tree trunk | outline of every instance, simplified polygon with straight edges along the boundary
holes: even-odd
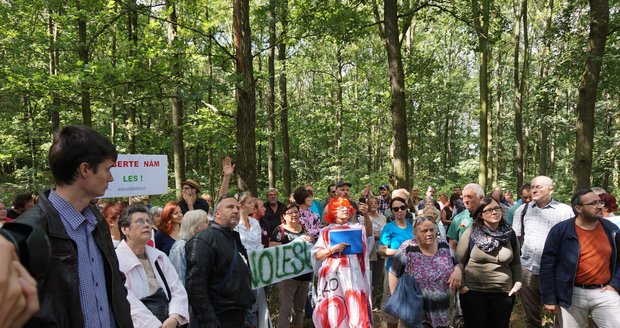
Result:
[[[213,41],[210,36],[207,40],[207,70],[210,83],[208,83],[207,90],[207,104],[213,104],[213,45]],[[208,2],[207,3],[205,14],[206,21],[210,21],[210,16]],[[208,30],[208,35],[212,36],[214,32],[214,28],[210,27]]]
[[[87,19],[84,12],[82,10],[81,2],[77,0],[78,19],[77,17],[78,33],[78,55],[82,65],[83,70],[80,85],[81,108],[83,123],[85,126],[92,127],[91,97],[90,90],[86,76],[88,74],[85,69],[89,63],[89,51],[87,41]]]
[[[615,159],[613,162],[613,166],[614,168],[612,176],[613,184],[615,190],[620,189],[620,157],[616,153]],[[614,140],[620,140],[620,97],[616,105],[615,124],[616,130]]]
[[[613,112],[611,108],[607,106],[605,121],[605,126],[604,135],[609,137],[613,135],[613,129],[612,131],[613,123]],[[604,170],[603,179],[601,185],[603,189],[608,190],[610,181],[611,171],[608,167]],[[605,142],[605,149],[612,149],[614,144],[607,139]],[[606,98],[608,103],[611,103],[610,95],[608,94]]]
[[[49,48],[48,52],[49,58],[49,76],[56,76],[58,72],[58,58],[59,53],[56,44],[58,36],[58,25],[53,20],[53,9],[48,7],[47,14],[48,12],[48,40]],[[51,103],[49,106],[49,110],[51,125],[51,132],[57,131],[60,126],[60,117],[59,113],[60,105],[60,100],[52,89],[51,99]]]
[[[497,82],[498,80],[496,94],[496,102],[494,120],[495,129],[493,134],[494,144],[494,149],[493,154],[490,158],[492,165],[492,182],[493,186],[499,186],[499,179],[501,165],[500,160],[500,156],[502,149],[501,145],[502,129],[501,124],[502,120],[503,98],[502,86],[503,76],[503,52],[498,50],[495,71],[495,78]]]
[[[337,92],[336,98],[337,102],[336,115],[336,133],[335,137],[336,147],[336,151],[335,155],[336,161],[335,165],[336,165],[338,172],[338,177],[341,177],[342,165],[342,139],[344,127],[343,121],[344,119],[343,83],[343,66],[344,66],[342,54],[342,48],[338,45],[336,50],[337,68],[338,70],[336,74]]]
[[[525,166],[524,161],[524,152],[525,148],[523,134],[522,99],[523,95],[522,94],[520,72],[519,56],[520,52],[521,26],[521,18],[523,14],[523,1],[518,15],[515,19],[514,36],[514,50],[513,61],[514,83],[515,96],[514,103],[514,110],[515,114],[514,121],[516,145],[516,156],[517,170],[516,179],[518,189],[523,184],[524,180],[524,170]]]
[[[489,77],[488,66],[490,58],[490,50],[488,36],[491,0],[472,0],[472,9],[474,20],[474,25],[477,31],[479,51],[479,78],[480,100],[480,113],[479,117],[480,135],[479,174],[479,183],[484,190],[487,187],[488,149],[488,131],[487,127],[488,123],[489,95]]]
[[[547,3],[544,23],[543,38],[542,60],[539,77],[540,75],[539,82],[542,86],[542,95],[540,103],[538,107],[540,111],[540,118],[542,119],[540,147],[540,152],[538,174],[541,175],[547,175],[547,171],[549,166],[549,149],[548,145],[550,141],[549,136],[550,129],[548,129],[551,109],[551,105],[550,92],[548,84],[550,47],[551,43],[551,29],[553,10],[553,6],[554,0],[548,0]],[[524,22],[527,16],[527,12],[524,17]],[[525,32],[527,27],[523,27]]]
[[[281,115],[281,120],[282,156],[282,172],[284,187],[284,191],[287,198],[291,191],[291,183],[292,177],[290,163],[290,148],[289,141],[288,118],[288,113],[287,82],[286,57],[286,44],[287,28],[288,2],[285,0],[282,4],[283,8],[281,22],[282,26],[281,41],[279,45],[278,58],[281,64],[281,70],[279,78],[280,105]]]
[[[183,102],[180,87],[182,77],[181,56],[177,47],[178,38],[176,8],[174,2],[167,0],[166,5],[168,13],[168,22],[167,26],[168,46],[173,53],[171,66],[172,70],[172,89],[171,102],[173,126],[173,151],[176,195],[179,199],[181,195],[181,183],[185,177],[185,156],[183,130]]]
[[[276,148],[275,141],[275,64],[276,42],[276,0],[270,0],[269,5],[270,14],[269,15],[270,19],[269,26],[269,41],[268,64],[268,79],[267,114],[268,150],[268,183],[270,188],[274,188],[276,184],[276,165],[275,152]]]
[[[384,40],[387,53],[389,68],[391,91],[392,133],[391,155],[393,182],[394,188],[409,188],[409,179],[407,139],[407,123],[404,72],[399,37],[397,5],[397,0],[385,0],[384,3]]]
[[[585,69],[578,91],[577,107],[576,142],[575,155],[573,171],[573,190],[589,187],[592,167],[592,157],[594,137],[594,114],[598,83],[600,73],[604,54],[607,34],[609,17],[609,7],[608,0],[590,0],[590,30],[588,40],[588,45]]]
[[[236,117],[237,121],[236,137],[237,143],[237,162],[236,166],[238,174],[238,188],[243,191],[247,190],[256,195],[257,191],[256,170],[256,151],[255,147],[256,143],[255,133],[256,119],[256,100],[252,61],[251,46],[251,31],[249,21],[249,0],[233,0],[233,31],[236,65],[236,72],[238,79],[235,88],[235,96],[237,104],[237,113]]]
[[[126,126],[128,139],[128,146],[127,151],[131,154],[136,154],[136,147],[138,128],[136,125],[136,109],[137,111],[135,95],[135,76],[132,76],[131,80],[127,85],[127,98],[129,96],[127,110],[127,122]],[[128,30],[127,36],[129,49],[129,58],[134,61],[136,54],[136,50],[138,47],[138,16],[136,0],[130,0],[128,4],[127,26]]]
[[[118,114],[117,111],[117,104],[116,97],[115,88],[111,88],[111,98],[112,100],[111,104],[110,127],[110,140],[114,144],[117,136],[117,129],[116,118]],[[111,64],[114,70],[117,68],[117,54],[118,50],[117,37],[117,32],[115,26],[111,34],[112,39],[111,50]],[[118,10],[118,6],[115,4],[115,10]]]

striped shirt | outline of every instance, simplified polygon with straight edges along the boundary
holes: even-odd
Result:
[[[105,272],[103,262],[103,256],[93,238],[92,234],[96,227],[97,219],[88,206],[80,213],[69,203],[52,190],[48,198],[53,206],[58,212],[67,233],[77,246],[79,287],[80,299],[85,327],[93,327],[102,328],[115,327],[112,314],[108,300]]]
[[[574,216],[572,208],[568,205],[553,200],[544,207],[539,208],[534,201],[520,206],[514,213],[513,228],[517,236],[524,236],[521,259],[522,268],[529,270],[534,276],[539,274],[541,258],[547,236],[550,230],[555,224],[568,219]],[[523,220],[523,230],[521,222],[521,214],[525,206],[529,206],[527,211]]]

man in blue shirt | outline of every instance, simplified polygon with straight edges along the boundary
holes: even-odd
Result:
[[[50,241],[52,257],[48,272],[37,281],[40,301],[40,309],[26,325],[30,327],[95,327],[99,328],[132,327],[129,305],[127,299],[127,292],[124,287],[125,277],[120,271],[107,224],[100,213],[91,202],[97,197],[102,196],[113,178],[110,169],[114,166],[117,156],[116,148],[102,135],[90,128],[82,126],[66,126],[56,133],[49,154],[49,164],[56,183],[56,188],[40,193],[37,205],[22,215],[18,220],[38,224],[47,232]]]
[[[515,203],[508,211],[508,212],[504,218],[508,224],[512,225],[514,218],[514,214],[517,208],[518,208],[524,203],[528,203],[532,200],[531,191],[531,185],[528,183],[522,185],[519,189],[519,199]]]

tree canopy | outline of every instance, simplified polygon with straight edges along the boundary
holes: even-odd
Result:
[[[556,180],[556,190],[566,198],[574,186],[573,177],[582,167],[579,155],[588,144],[579,134],[584,123],[592,132],[591,166],[584,179],[611,192],[620,192],[620,26],[619,1],[519,0],[444,1],[440,0],[365,1],[267,0],[68,0],[15,0],[0,3],[0,180],[15,189],[37,190],[51,184],[46,158],[53,131],[66,124],[88,124],[111,138],[121,153],[168,154],[171,163],[170,188],[179,187],[180,179],[195,178],[213,195],[219,186],[221,158],[229,154],[237,164],[239,188],[263,192],[270,184],[268,169],[272,168],[273,186],[287,190],[311,182],[322,195],[327,184],[343,179],[354,183],[353,191],[361,191],[365,184],[393,183],[405,187],[432,185],[446,189],[484,179],[487,190],[498,184],[516,192],[518,184],[542,173]],[[581,91],[594,63],[601,63],[591,102],[593,120],[582,120]],[[603,52],[591,51],[595,41],[590,33],[605,23]],[[397,75],[390,50],[401,57],[402,82]],[[248,17],[235,23],[233,12],[246,7]],[[595,14],[603,8],[606,4],[608,20]],[[395,159],[407,161],[395,171]],[[240,63],[239,48],[247,52]],[[400,91],[405,98],[394,102]]]

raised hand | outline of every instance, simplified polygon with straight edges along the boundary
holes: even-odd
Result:
[[[230,157],[228,156],[226,156],[222,161],[222,167],[223,175],[226,176],[230,176],[234,173],[234,169],[235,165],[232,164],[232,161]]]

